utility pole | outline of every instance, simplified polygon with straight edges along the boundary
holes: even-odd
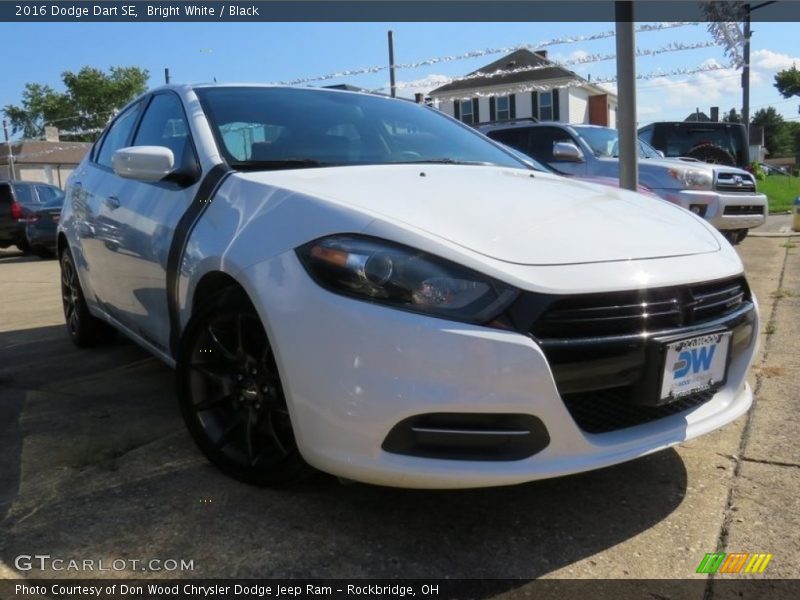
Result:
[[[769,0],[753,6],[749,3],[744,5],[745,17],[744,26],[742,82],[742,96],[743,100],[742,115],[742,120],[745,127],[745,137],[748,160],[750,160],[749,154],[750,132],[750,40],[752,35],[751,26],[751,13],[756,10],[775,3],[778,0]]]
[[[393,31],[389,30],[388,33],[388,42],[389,60],[390,82],[390,89],[391,97],[396,97],[395,65],[394,56]]]
[[[2,123],[5,142],[7,147],[7,153],[8,167],[11,179],[15,181],[16,177],[13,154],[9,138],[7,125],[7,121],[3,119]]]
[[[638,137],[636,124],[635,41],[633,10],[633,2],[616,0],[615,5],[616,35],[616,59],[618,83],[618,97],[617,126],[619,134],[619,172],[620,188],[638,191]]]
[[[167,84],[171,83],[170,82],[170,75],[169,68],[165,68],[164,70],[165,82]]]
[[[743,100],[742,113],[742,119],[745,130],[745,150],[748,163],[750,162],[750,39],[752,34],[751,29],[751,6],[749,3],[744,6],[745,15],[744,30],[744,38],[742,80],[742,96]]]

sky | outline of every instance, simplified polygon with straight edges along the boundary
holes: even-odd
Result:
[[[138,66],[149,70],[151,87],[163,84],[164,68],[169,67],[174,82],[280,82],[387,64],[387,30],[394,31],[396,64],[406,64],[482,50],[529,44],[536,47],[547,40],[584,36],[614,30],[614,23],[506,23],[23,23],[0,23],[0,36],[6,49],[14,49],[11,60],[4,60],[0,107],[19,103],[25,82],[43,83],[62,91],[61,73],[83,67]],[[702,73],[637,81],[638,125],[658,120],[681,120],[698,108],[708,113],[709,106],[719,106],[722,113],[741,106],[740,70],[721,70]],[[775,72],[800,62],[800,48],[797,44],[797,23],[758,22],[753,24],[751,71],[751,112],[772,105],[787,119],[799,119],[800,98],[783,99],[773,85]],[[403,87],[402,94],[412,96],[414,91],[429,91],[439,81],[466,74],[503,56],[499,53],[470,59],[446,61],[424,67],[397,69],[397,80]],[[644,74],[728,63],[722,47],[716,46],[637,58],[637,73]],[[652,32],[636,33],[636,46],[642,50],[660,49],[670,44],[688,45],[714,41],[705,23]],[[561,61],[615,52],[615,37],[547,46],[549,57]],[[333,78],[313,85],[347,83],[373,90],[388,85],[388,70],[376,73]],[[616,75],[614,59],[569,67],[580,75],[594,79]]]

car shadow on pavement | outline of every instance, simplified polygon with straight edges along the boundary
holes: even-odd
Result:
[[[0,334],[0,424],[0,518],[0,561],[11,568],[17,555],[38,553],[67,558],[97,560],[167,558],[192,560],[194,569],[170,574],[181,577],[381,577],[520,578],[518,585],[610,548],[665,520],[680,504],[687,490],[687,473],[678,454],[673,449],[600,471],[510,487],[456,491],[403,490],[358,484],[342,485],[335,478],[322,475],[302,485],[282,490],[256,489],[225,477],[204,460],[185,432],[175,400],[172,371],[130,342],[120,340],[107,347],[85,351],[74,348],[60,325]],[[24,576],[92,577],[97,572],[34,572]],[[504,591],[500,582],[486,596]]]
[[[0,251],[0,264],[19,264],[31,262],[38,262],[44,260],[51,260],[51,257],[46,258],[42,258],[35,255],[4,251]]]

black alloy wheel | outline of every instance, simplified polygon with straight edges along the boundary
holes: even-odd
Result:
[[[60,257],[62,302],[67,330],[71,339],[77,346],[84,347],[107,343],[115,337],[116,332],[108,323],[91,315],[85,300],[78,276],[74,261],[69,249],[65,249]]]
[[[304,479],[314,471],[302,458],[297,446],[274,355],[262,323],[251,303],[239,292],[233,291],[221,295],[198,311],[188,324],[182,340],[177,367],[179,401],[182,414],[192,437],[208,459],[226,473],[242,481],[261,486],[280,486]]]

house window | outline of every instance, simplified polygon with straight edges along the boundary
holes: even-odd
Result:
[[[496,120],[500,121],[511,120],[510,104],[510,100],[509,96],[500,96],[496,98]]]
[[[469,124],[474,124],[473,105],[472,100],[461,100],[460,103],[460,117],[463,122]]]
[[[553,94],[551,90],[546,92],[540,92],[538,96],[539,112],[538,120],[545,121],[549,121],[553,120]]]

